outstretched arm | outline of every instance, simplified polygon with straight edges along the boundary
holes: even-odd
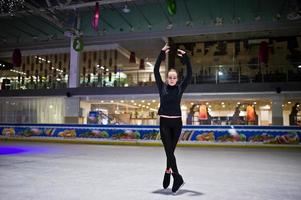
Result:
[[[184,91],[188,85],[191,80],[192,76],[192,69],[191,64],[189,58],[186,53],[185,51],[178,49],[178,55],[183,61],[187,68],[186,67],[187,71],[186,69],[186,75],[180,85],[181,85],[182,92],[183,91]]]
[[[160,91],[161,91],[163,83],[160,73],[160,65],[165,56],[165,54],[169,52],[169,46],[167,46],[167,43],[162,49],[159,54],[154,67],[154,74],[157,86],[159,90]]]

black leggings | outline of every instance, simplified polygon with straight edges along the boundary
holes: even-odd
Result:
[[[178,171],[176,161],[174,154],[175,149],[181,133],[182,127],[182,120],[179,116],[179,118],[170,118],[160,117],[160,131],[161,139],[163,143],[165,151],[167,158],[167,165],[166,169],[167,169],[171,168],[174,173],[178,173]]]

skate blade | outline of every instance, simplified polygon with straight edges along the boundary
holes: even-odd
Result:
[[[173,192],[173,195],[177,195],[178,191],[185,185],[185,182],[183,182],[183,183],[176,192]]]

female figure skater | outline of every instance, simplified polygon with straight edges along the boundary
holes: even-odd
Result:
[[[191,79],[192,71],[189,59],[185,51],[178,49],[177,54],[180,58],[187,66],[187,74],[182,81],[178,84],[178,74],[176,70],[171,68],[168,72],[166,79],[166,83],[163,82],[160,75],[159,70],[161,62],[169,51],[170,47],[166,44],[162,49],[158,57],[154,67],[154,73],[157,86],[159,91],[160,97],[160,107],[158,113],[160,117],[160,130],[161,140],[162,140],[167,158],[167,165],[164,176],[163,185],[164,190],[169,186],[170,180],[170,174],[172,174],[174,180],[172,188],[172,192],[175,193],[184,185],[183,177],[179,174],[174,153],[177,143],[181,133],[182,127],[182,122],[180,104],[183,93]]]

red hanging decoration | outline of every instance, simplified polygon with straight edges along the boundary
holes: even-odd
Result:
[[[39,62],[39,60],[37,56],[36,56],[35,60],[35,64],[36,66]]]
[[[114,68],[114,74],[117,74],[117,65],[115,63]]]
[[[94,10],[94,12],[92,20],[92,26],[95,31],[99,30],[98,29],[100,14],[99,8],[99,4],[100,3],[96,2]]]
[[[129,62],[132,63],[136,63],[136,59],[135,52],[131,52],[130,55],[130,57]]]
[[[40,63],[40,73],[43,69],[43,63]]]
[[[109,66],[112,67],[112,63],[113,63],[111,56],[109,59]]]
[[[112,67],[112,61],[113,63],[112,59],[112,55],[111,54],[112,54],[110,49],[110,54],[109,62],[109,66]]]
[[[109,72],[109,82],[113,81],[112,80],[112,74],[113,73]]]
[[[145,68],[144,59],[140,59],[140,63],[139,68],[140,70],[144,70]]]
[[[107,51],[104,51],[103,57],[106,62],[107,59]]]
[[[20,49],[14,49],[12,58],[12,62],[14,66],[15,67],[19,67],[21,66],[22,58]]]
[[[88,68],[91,69],[91,60],[88,60]]]
[[[116,49],[114,52],[114,57],[115,61],[116,61],[118,57],[118,53]]]
[[[90,83],[91,77],[90,73],[88,73],[87,80],[88,83]]]
[[[114,70],[114,74],[117,74],[117,63],[118,53],[116,49],[114,52],[114,63],[115,61]]]
[[[87,52],[84,52],[83,55],[83,61],[86,62],[87,58]]]
[[[261,42],[259,50],[259,54],[258,55],[260,64],[261,63],[267,63],[268,61],[268,43],[264,41],[262,42]]]

